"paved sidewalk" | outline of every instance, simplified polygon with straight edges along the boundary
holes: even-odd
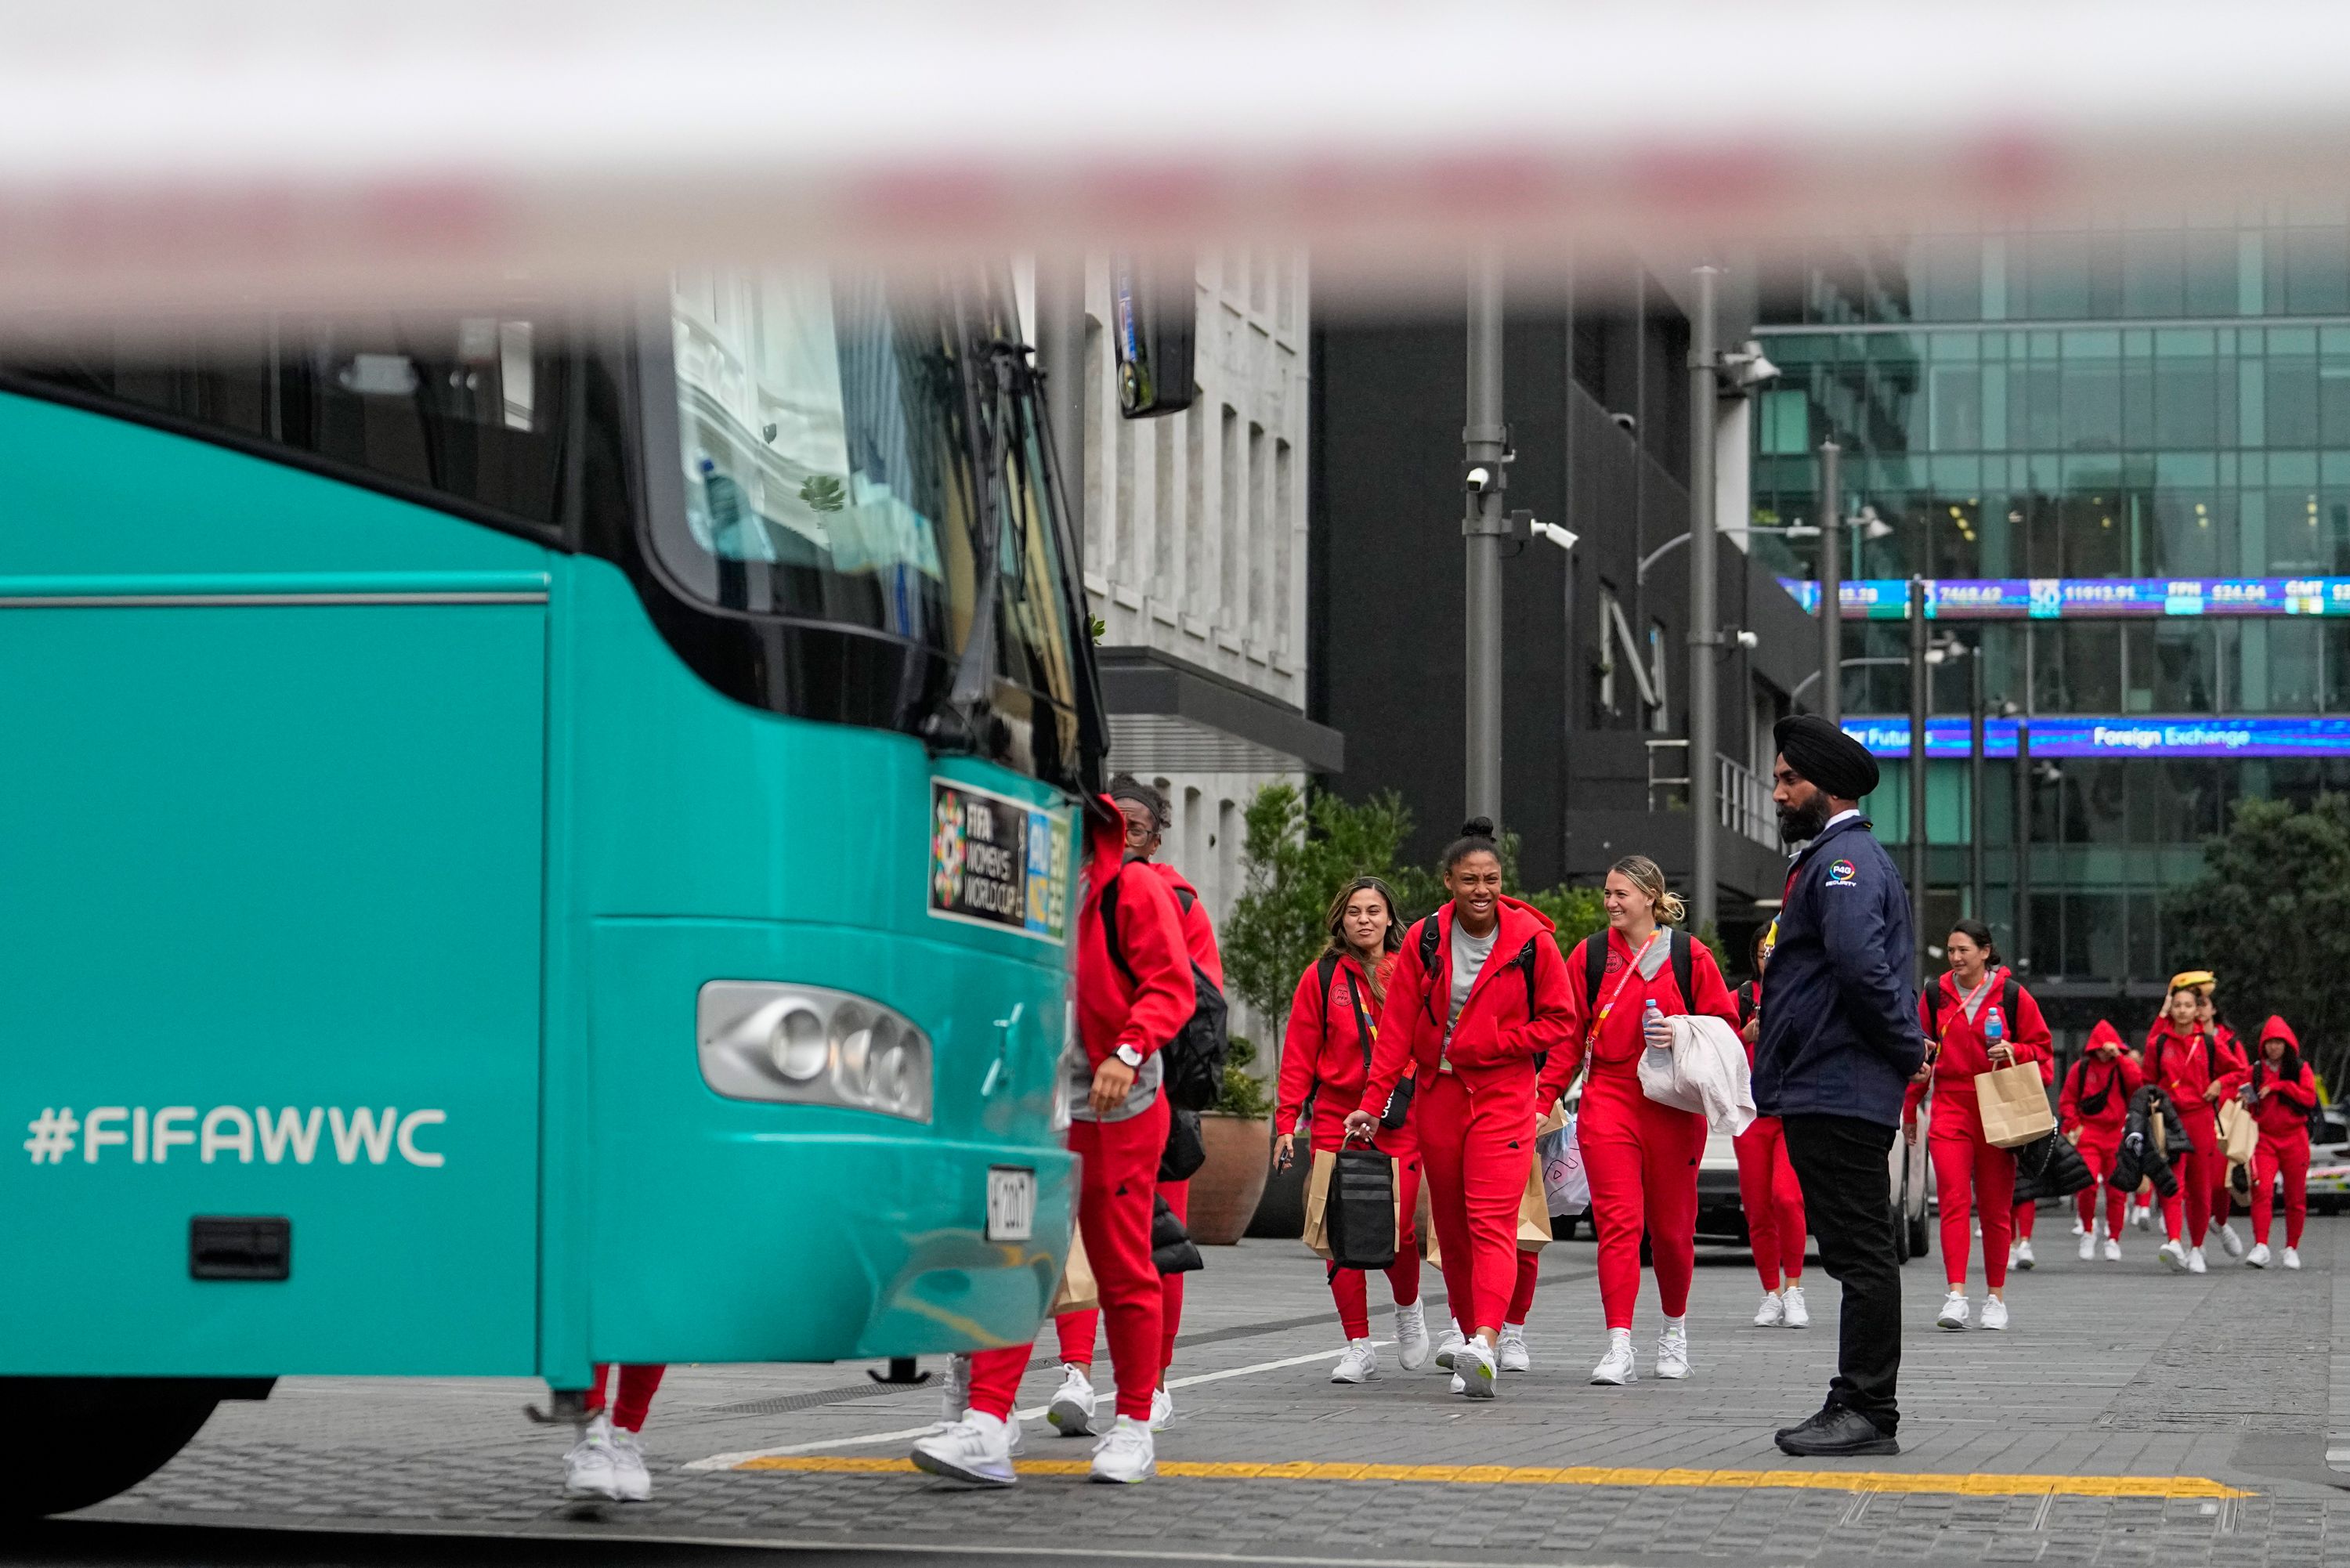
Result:
[[[2151,1237],[2132,1231],[2122,1264],[2082,1263],[2054,1211],[2041,1217],[2042,1267],[2012,1281],[2012,1330],[1946,1334],[1930,1325],[1943,1289],[1939,1255],[1908,1266],[1901,1457],[1855,1467],[1784,1460],[1769,1433],[1816,1407],[1832,1366],[1837,1289],[1815,1273],[1809,1332],[1749,1327],[1758,1286],[1744,1253],[1702,1250],[1691,1324],[1696,1376],[1606,1390],[1585,1382],[1603,1340],[1588,1242],[1550,1248],[1531,1331],[1537,1368],[1482,1406],[1448,1396],[1441,1374],[1397,1370],[1359,1389],[1326,1381],[1340,1341],[1319,1265],[1291,1242],[1215,1250],[1193,1283],[1175,1372],[1179,1418],[1159,1441],[1160,1480],[1129,1490],[1085,1484],[1086,1447],[1031,1423],[1027,1479],[1011,1491],[967,1492],[903,1469],[904,1432],[937,1417],[938,1394],[869,1385],[860,1366],[674,1368],[653,1410],[656,1501],[620,1511],[553,1501],[567,1431],[528,1427],[520,1407],[540,1391],[522,1383],[288,1379],[267,1404],[225,1406],[185,1455],[99,1517],[310,1523],[981,1550],[1137,1548],[1352,1561],[1671,1562],[1916,1557],[1973,1562],[2350,1565],[2350,1497],[2329,1487],[2324,1455],[2336,1272],[2350,1261],[2349,1221],[2313,1220],[2301,1273],[2249,1271],[2220,1254],[2201,1279],[2161,1272]],[[1042,1404],[1058,1373],[1039,1357],[1022,1403]],[[1644,1373],[1658,1319],[1650,1290],[1636,1335]],[[684,1469],[698,1460],[777,1451],[749,1468]],[[1387,1466],[1373,1479],[1328,1479],[1362,1465]]]

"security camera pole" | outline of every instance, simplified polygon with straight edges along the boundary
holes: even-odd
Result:
[[[1840,447],[1832,438],[1820,445],[1820,534],[1818,583],[1822,637],[1822,690],[1817,711],[1832,722],[1841,722],[1841,680],[1840,530],[1841,523]]]
[[[1721,636],[1716,584],[1715,447],[1720,372],[1716,294],[1718,269],[1702,265],[1695,270],[1695,296],[1688,367],[1691,417],[1687,774],[1693,849],[1691,873],[1691,930],[1702,933],[1716,921],[1718,880],[1716,832],[1720,817],[1718,796],[1716,664]]]
[[[1503,649],[1502,547],[1512,528],[1505,506],[1508,431],[1503,420],[1503,280],[1499,256],[1489,252],[1473,262],[1468,287],[1466,425],[1463,431],[1465,508],[1462,528],[1466,547],[1466,804],[1468,816],[1484,815],[1502,825],[1502,707]]]

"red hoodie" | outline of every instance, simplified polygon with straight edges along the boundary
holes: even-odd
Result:
[[[1335,961],[1326,1006],[1318,960],[1305,970],[1293,996],[1282,1049],[1278,1104],[1273,1127],[1276,1136],[1295,1134],[1307,1098],[1316,1099],[1316,1119],[1342,1116],[1361,1103],[1377,1032],[1378,1008],[1358,961],[1350,952]],[[1391,983],[1397,959],[1390,954],[1379,966],[1387,983]],[[1380,1147],[1393,1152],[1384,1133]],[[1362,1007],[1358,1014],[1354,1002],[1358,993]],[[1358,1020],[1372,1024],[1367,1033]]]
[[[1149,869],[1158,875],[1176,896],[1180,921],[1187,952],[1191,961],[1200,966],[1221,992],[1224,988],[1224,978],[1218,944],[1210,918],[1195,888],[1171,866],[1159,862],[1146,862]]]
[[[2123,1047],[2123,1041],[2109,1022],[2099,1020],[2091,1032],[2084,1055],[2066,1075],[2059,1103],[2059,1127],[2082,1130],[2082,1141],[2100,1145],[2116,1144],[2126,1127],[2129,1101],[2141,1085],[2141,1075]],[[2116,1047],[2117,1054],[2109,1063],[2094,1054],[2100,1046]],[[2083,1109],[2084,1103],[2103,1095],[2103,1101],[2093,1113]]]
[[[1451,938],[1455,907],[1450,900],[1434,915],[1440,933],[1433,974],[1423,971],[1419,959],[1419,922],[1409,929],[1390,978],[1369,1080],[1359,1108],[1378,1116],[1409,1062],[1423,1075],[1436,1073],[1440,1054],[1468,1086],[1513,1072],[1528,1072],[1537,1052],[1555,1052],[1572,1037],[1568,979],[1549,919],[1520,900],[1503,895],[1498,902],[1498,932],[1447,1044],[1445,1038],[1451,984]],[[1530,946],[1534,956],[1531,1010],[1528,987],[1515,960]]]
[[[1664,1016],[1712,1014],[1738,1029],[1738,1005],[1721,976],[1711,950],[1702,942],[1691,941],[1691,985],[1697,995],[1683,999],[1669,959],[1647,980],[1633,964],[1637,956],[1626,940],[1612,929],[1585,940],[1606,941],[1608,952],[1596,1005],[1607,1011],[1586,1052],[1596,1072],[1634,1073],[1644,1047],[1641,1022],[1647,1002],[1654,999]],[[1566,967],[1574,981],[1569,986],[1568,1007],[1571,1030],[1565,1046],[1550,1053],[1537,1095],[1537,1105],[1550,1107],[1572,1083],[1586,1054],[1586,1039],[1593,1034],[1585,944],[1578,943]],[[1661,945],[1671,940],[1670,929],[1660,927],[1653,940]]]
[[[2186,1117],[2216,1116],[2215,1105],[2206,1099],[2206,1092],[2233,1071],[2247,1069],[2249,1063],[2223,1039],[2212,1042],[2193,1027],[2182,1034],[2164,1017],[2150,1031],[2144,1056],[2143,1079],[2163,1089]]]
[[[2029,990],[2018,987],[2014,1018],[2004,1017],[2004,992],[2010,971],[2003,966],[1986,971],[1987,992],[1973,1020],[1968,1018],[1956,977],[1947,971],[1934,982],[1939,993],[1938,1023],[1921,996],[1918,1024],[1932,1050],[1939,1028],[1939,1050],[1933,1059],[1932,1084],[1939,1101],[1959,1096],[1973,1101],[1975,1076],[1993,1069],[1983,1033],[1988,1019],[1995,1012],[2002,1013],[2003,1043],[2012,1050],[2018,1063],[2037,1063],[2044,1081],[2053,1082],[2052,1033]],[[1912,1082],[1905,1093],[1904,1120],[1913,1120],[1927,1085]]]
[[[1110,805],[1107,822],[1089,811],[1085,821],[1087,855],[1087,888],[1078,916],[1076,998],[1079,1034],[1091,1064],[1097,1067],[1121,1044],[1131,1044],[1147,1058],[1167,1044],[1192,1016],[1197,998],[1176,898],[1160,875],[1124,875],[1122,815]],[[1114,877],[1119,884],[1118,918],[1120,949],[1136,981],[1132,982],[1110,955],[1100,911],[1101,892]]]
[[[2296,1075],[2287,1079],[2267,1062],[2264,1050],[2250,1066],[2229,1073],[2220,1083],[2223,1096],[2237,1095],[2251,1086],[2258,1096],[2253,1108],[2254,1119],[2262,1135],[2273,1137],[2307,1137],[2307,1116],[2319,1103],[2314,1073],[2306,1062],[2299,1062]],[[2273,1015],[2262,1026],[2261,1043],[2281,1038],[2299,1055],[2298,1038],[2285,1020]]]

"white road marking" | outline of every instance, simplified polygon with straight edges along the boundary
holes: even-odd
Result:
[[[679,1467],[685,1471],[711,1471],[735,1469],[748,1460],[824,1452],[837,1449],[879,1445],[919,1438],[935,1429],[936,1422],[895,1431],[832,1438],[789,1446],[715,1455]],[[1344,1347],[1169,1380],[1169,1391],[1261,1373],[1330,1360],[1345,1354]],[[1039,1406],[1015,1413],[1024,1421],[1043,1417],[1050,1406]],[[1391,1345],[1392,1341],[1374,1341],[1375,1348]]]

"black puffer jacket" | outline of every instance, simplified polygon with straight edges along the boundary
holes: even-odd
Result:
[[[1204,1261],[1183,1223],[1173,1212],[1165,1196],[1159,1193],[1155,1199],[1152,1235],[1153,1260],[1156,1270],[1162,1276],[1203,1269]]]
[[[2119,1151],[2107,1185],[2123,1193],[2136,1192],[2142,1180],[2151,1180],[2158,1194],[2166,1199],[2176,1195],[2179,1187],[2173,1167],[2189,1149],[2187,1135],[2175,1107],[2160,1089],[2150,1085],[2140,1089],[2131,1101]],[[2158,1122],[2161,1131],[2161,1152],[2156,1149],[2154,1130]]]

